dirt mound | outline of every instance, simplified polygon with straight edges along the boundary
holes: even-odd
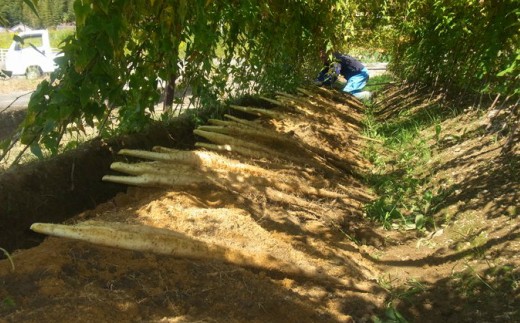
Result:
[[[0,246],[8,250],[31,247],[41,242],[42,237],[28,230],[29,226],[35,222],[61,222],[85,210],[94,208],[99,204],[113,197],[119,192],[126,190],[126,186],[109,183],[102,183],[101,179],[109,170],[118,150],[124,148],[142,148],[149,149],[154,145],[158,144],[184,148],[193,146],[193,123],[186,118],[180,118],[168,126],[156,124],[140,134],[129,136],[123,136],[108,140],[96,139],[85,144],[78,149],[69,151],[43,162],[33,162],[14,167],[0,173]]]
[[[111,181],[164,188],[130,187],[110,200],[65,222],[70,226],[107,225],[118,238],[124,230],[137,226],[157,235],[151,242],[165,241],[161,234],[169,234],[182,242],[168,255],[96,245],[76,240],[50,237],[35,248],[14,252],[12,259],[0,262],[0,315],[4,321],[151,321],[186,322],[369,322],[373,314],[391,320],[401,314],[420,322],[515,321],[519,314],[519,225],[516,206],[520,189],[517,178],[518,156],[513,153],[502,154],[500,149],[509,138],[484,129],[482,112],[475,110],[441,119],[441,136],[433,125],[420,133],[435,151],[431,161],[416,176],[429,179],[421,190],[432,189],[441,199],[433,215],[439,226],[430,232],[388,232],[367,221],[363,214],[363,206],[374,197],[361,178],[371,167],[361,156],[367,142],[361,133],[364,106],[349,96],[317,88],[311,91],[301,90],[298,96],[281,94],[259,106],[233,109],[225,120],[213,120],[196,131],[199,149],[192,151],[145,147],[146,151],[127,150],[117,156],[111,154],[106,158],[117,160],[109,172],[107,163],[95,180],[100,181],[102,176]],[[428,101],[428,97],[396,89],[387,91],[388,104],[379,112],[382,118],[390,111],[396,114]],[[423,112],[408,110],[407,117]],[[253,114],[260,116],[254,120],[244,117]],[[381,146],[381,154],[392,155]]]
[[[254,150],[251,145],[236,153],[214,153],[220,160],[212,166],[202,163],[169,166],[177,169],[170,189],[129,188],[128,193],[120,193],[112,200],[77,216],[70,223],[92,220],[99,222],[134,224],[179,232],[192,239],[239,251],[250,259],[256,259],[262,254],[303,269],[318,268],[319,274],[316,278],[288,273],[273,267],[263,267],[261,259],[256,266],[236,266],[223,259],[197,261],[96,246],[81,242],[51,237],[35,248],[13,254],[16,271],[10,274],[10,262],[4,261],[1,268],[5,278],[1,296],[4,301],[2,312],[8,321],[29,320],[61,320],[71,318],[87,321],[128,320],[167,320],[188,321],[206,319],[221,321],[326,321],[348,320],[351,315],[367,315],[381,305],[384,296],[374,280],[379,274],[356,252],[357,246],[352,243],[362,222],[362,207],[371,196],[356,176],[368,165],[360,158],[361,142],[357,136],[361,126],[361,105],[348,97],[322,91],[297,97],[285,96],[284,104],[276,109],[279,119],[261,117],[255,122],[236,118],[245,112],[236,112],[233,122],[249,123],[249,127],[263,133],[263,141],[245,137],[243,133],[240,138],[265,148]],[[184,182],[178,183],[179,174],[188,175]],[[226,147],[237,144],[237,138]],[[172,174],[171,169],[160,175]],[[210,145],[202,140],[201,145]]]

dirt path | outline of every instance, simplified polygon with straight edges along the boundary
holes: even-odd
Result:
[[[315,88],[312,92],[303,91],[298,97],[282,95],[276,98],[284,104],[264,103],[259,118],[233,110],[234,120],[199,129],[199,146],[205,146],[210,157],[162,150],[161,161],[145,162],[138,171],[126,171],[149,185],[168,184],[166,188],[130,188],[111,200],[76,216],[67,224],[110,223],[165,229],[188,242],[178,247],[186,256],[180,257],[112,248],[53,236],[34,248],[15,252],[12,256],[15,270],[7,259],[0,262],[0,322],[49,321],[101,322],[109,321],[230,322],[369,322],[374,314],[382,318],[389,303],[414,321],[429,322],[439,321],[458,322],[477,319],[500,320],[501,315],[519,315],[514,306],[518,304],[518,218],[511,207],[518,199],[518,182],[510,180],[511,174],[495,178],[501,157],[497,150],[502,141],[473,138],[473,145],[461,141],[457,155],[447,149],[440,151],[430,168],[435,169],[440,181],[452,172],[461,173],[456,181],[448,183],[465,193],[449,196],[455,200],[440,211],[453,215],[442,229],[423,235],[385,231],[363,218],[363,205],[374,197],[361,179],[371,166],[360,156],[367,142],[361,135],[364,106],[343,95]],[[492,276],[498,281],[517,285],[498,286],[483,274],[490,262],[503,269]],[[490,185],[483,194],[483,187],[470,184],[460,169],[482,176],[481,181]],[[219,247],[221,251],[194,254],[193,244]],[[470,169],[467,158],[482,162],[488,169]],[[143,162],[142,158],[121,156],[120,162]],[[511,297],[506,301],[492,298],[503,291]],[[464,278],[469,269],[475,270],[474,280]],[[489,304],[473,304],[481,299]],[[210,151],[219,147],[228,151]],[[176,161],[164,161],[164,155]],[[114,171],[111,176],[123,175]]]

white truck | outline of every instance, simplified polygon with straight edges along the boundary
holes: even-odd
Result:
[[[58,56],[52,50],[50,45],[49,34],[48,30],[34,30],[20,33],[11,45],[6,54],[5,61],[5,70],[12,73],[12,75],[24,75],[29,79],[34,79],[39,77],[44,73],[49,73],[54,71],[57,67],[53,59]]]

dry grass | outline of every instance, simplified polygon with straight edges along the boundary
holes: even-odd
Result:
[[[0,79],[0,94],[7,94],[15,92],[32,91],[36,89],[37,85],[41,82],[47,78],[40,78],[33,80],[28,80],[22,77],[14,77],[7,79]]]

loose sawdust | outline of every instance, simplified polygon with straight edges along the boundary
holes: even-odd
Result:
[[[449,226],[426,237],[382,232],[362,217],[362,206],[373,197],[358,176],[369,167],[361,157],[363,142],[359,137],[363,107],[339,95],[317,91],[311,105],[289,110],[279,109],[287,116],[282,119],[260,121],[266,128],[292,138],[306,148],[307,164],[297,164],[294,155],[287,159],[257,159],[236,155],[227,156],[266,170],[254,173],[264,179],[251,181],[236,176],[241,172],[224,170],[205,176],[222,181],[168,188],[130,188],[111,200],[70,220],[70,224],[90,220],[145,225],[180,232],[196,239],[240,250],[249,255],[264,253],[302,267],[316,266],[328,279],[314,279],[237,266],[217,261],[197,261],[91,245],[83,242],[50,237],[36,248],[15,252],[12,257],[17,269],[12,273],[8,260],[0,262],[0,321],[54,321],[99,322],[109,321],[226,322],[368,322],[373,314],[380,315],[397,291],[407,292],[406,286],[423,286],[414,296],[417,302],[411,304],[403,301],[394,305],[407,316],[422,322],[448,321],[457,322],[475,319],[500,320],[499,314],[486,313],[486,306],[472,304],[481,311],[476,313],[462,305],[468,298],[450,283],[454,272],[461,272],[474,245],[483,248],[484,258],[471,258],[474,270],[484,270],[490,254],[495,265],[519,265],[518,218],[507,213],[518,198],[517,182],[479,179],[489,184],[485,192],[461,173],[457,183],[465,192],[453,197],[462,204],[452,203],[439,210],[451,215]],[[485,150],[490,155],[474,156],[472,160],[491,167],[483,171],[476,168],[470,176],[497,174],[492,162],[501,158],[496,150],[502,142],[480,140],[458,144],[465,153],[455,154],[453,150],[441,150],[431,167],[436,169],[440,182],[469,167],[464,158]],[[345,196],[340,198],[325,198],[294,189],[285,189],[276,183],[296,183],[295,179],[311,186],[317,185]],[[510,300],[511,304],[518,302],[518,291]],[[194,168],[193,177],[200,176],[200,169]],[[494,193],[495,183],[500,183],[501,190]],[[475,199],[472,208],[463,203]],[[480,235],[488,240],[474,241]],[[356,245],[351,239],[361,242],[362,246]]]

